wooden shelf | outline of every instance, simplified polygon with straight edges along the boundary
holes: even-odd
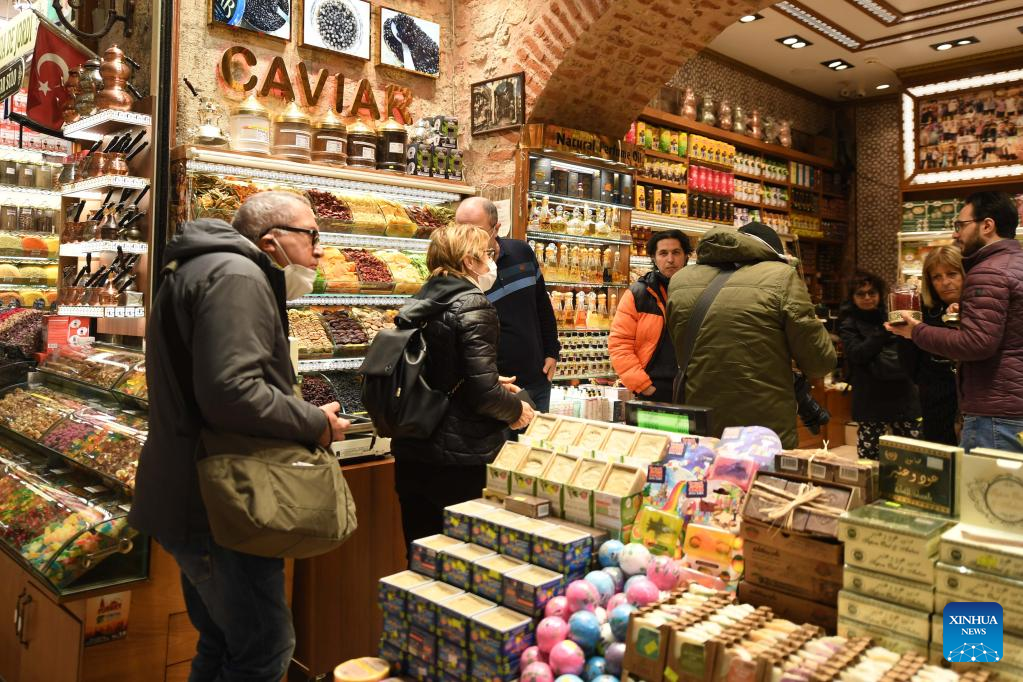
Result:
[[[681,163],[685,164],[689,160],[687,156],[681,156],[656,150],[644,148],[640,147],[646,156],[677,163]]]
[[[734,172],[732,165],[706,160],[691,158],[690,160],[690,164],[709,168],[713,170],[717,170],[732,173]]]
[[[759,209],[764,207],[762,202],[755,202],[734,198],[730,201],[735,205],[750,207]]]
[[[735,177],[741,179],[761,183],[764,181],[764,177],[761,175],[755,175],[733,170],[732,172]]]
[[[788,188],[796,187],[788,181],[777,180],[768,178],[763,178],[761,183]]]
[[[778,145],[766,143],[749,137],[651,108],[645,107],[639,117],[644,120],[655,124],[674,128],[730,143],[745,150],[753,150],[767,155],[816,166],[829,170],[834,170],[834,164],[832,160],[798,151]]]
[[[636,181],[638,182],[665,187],[677,190],[686,190],[687,188],[686,184],[665,180],[644,176],[636,175]]]

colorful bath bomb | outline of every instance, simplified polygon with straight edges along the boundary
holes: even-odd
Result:
[[[520,678],[520,682],[554,682],[554,675],[551,668],[548,664],[539,661],[529,664],[522,672]]]
[[[635,575],[627,579],[623,588],[623,593],[627,594],[630,587],[634,584],[641,579],[647,579],[644,573],[639,575]]]
[[[617,607],[628,603],[627,595],[623,592],[619,592],[610,599],[606,607],[608,614],[611,614]]]
[[[609,674],[602,674],[589,681],[592,682],[620,682],[620,678],[618,676]]]
[[[614,583],[616,592],[621,592],[624,586],[625,576],[620,567],[615,566],[611,567],[607,567],[600,569],[609,575],[612,579]]]
[[[539,651],[544,654],[548,654],[555,645],[565,640],[569,633],[569,627],[567,622],[563,619],[556,616],[543,618],[538,625],[536,631],[536,640]]]
[[[649,550],[642,544],[634,543],[630,543],[623,548],[619,557],[619,564],[625,574],[630,576],[644,573],[651,557]]]
[[[591,681],[600,676],[605,674],[606,670],[606,660],[601,656],[594,656],[587,661],[584,671],[584,676],[586,680]]]
[[[556,678],[554,682],[585,682],[582,678],[576,675],[572,674],[568,674],[564,675],[561,675]]]
[[[598,622],[602,625],[607,622],[608,617],[608,613],[606,609],[602,607],[597,607],[593,612],[596,617]]]
[[[567,640],[558,643],[550,650],[549,659],[550,667],[556,676],[565,674],[580,675],[584,670],[586,658],[584,653],[577,643]]]
[[[608,540],[601,545],[598,551],[598,558],[599,562],[602,567],[617,567],[619,564],[619,557],[624,547],[623,543],[617,540]]]
[[[617,642],[607,647],[604,655],[606,662],[606,668],[608,673],[612,675],[620,675],[622,671],[622,667],[626,648],[626,644],[621,642]]]
[[[527,648],[520,657],[520,666],[523,670],[528,667],[529,664],[536,662],[546,662],[546,656],[540,651],[538,647],[534,645]]]
[[[627,634],[630,616],[636,607],[631,604],[625,604],[614,609],[609,616],[609,623],[613,634],[616,640],[620,642],[624,642]]]
[[[571,614],[568,605],[568,599],[564,596],[556,596],[549,600],[545,606],[544,615],[547,617],[556,616],[566,620]]]
[[[637,606],[642,606],[659,601],[660,596],[660,592],[655,584],[649,578],[643,577],[634,582],[626,591],[626,595],[630,603]]]
[[[600,640],[600,624],[593,612],[585,611],[580,611],[573,614],[569,620],[569,631],[568,638],[576,643],[586,652],[592,653]]]
[[[592,571],[585,576],[585,581],[590,583],[597,589],[599,597],[599,605],[604,606],[608,601],[616,592],[614,581],[610,575],[602,571]]]
[[[594,585],[584,580],[576,580],[569,584],[566,590],[567,601],[569,610],[573,613],[583,610],[590,611],[594,610],[598,604],[600,597],[599,593]]]
[[[674,559],[664,556],[655,556],[651,560],[647,567],[646,572],[647,577],[661,590],[669,591],[675,589],[678,585],[681,576],[678,564]]]
[[[601,640],[598,644],[596,653],[603,656],[606,649],[609,645],[617,641],[609,623],[606,623],[601,626]]]

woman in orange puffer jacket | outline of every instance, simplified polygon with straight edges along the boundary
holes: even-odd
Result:
[[[662,402],[671,402],[673,381],[677,370],[677,362],[674,348],[665,326],[665,309],[668,285],[672,276],[687,264],[692,248],[688,237],[678,229],[654,233],[647,245],[647,252],[653,261],[654,269],[642,277],[622,295],[611,327],[609,349],[613,368],[624,384],[640,399]]]

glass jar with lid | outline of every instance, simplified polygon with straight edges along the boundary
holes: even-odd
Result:
[[[347,127],[331,107],[324,117],[317,122],[314,127],[312,145],[312,159],[318,162],[336,165],[345,165],[347,160]]]
[[[360,118],[348,126],[348,165],[365,168],[376,168],[376,148],[377,136],[372,126]]]
[[[311,157],[312,127],[308,114],[295,102],[291,102],[276,118],[273,129],[273,144],[270,152],[275,157],[298,162],[309,161]]]
[[[269,114],[265,107],[256,99],[255,95],[250,95],[235,108],[230,116],[231,150],[269,155],[270,151],[271,127]]]
[[[405,172],[405,150],[408,136],[406,128],[391,117],[378,127],[377,152],[377,169],[398,172]]]

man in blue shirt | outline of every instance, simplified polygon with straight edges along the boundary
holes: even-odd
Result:
[[[490,232],[497,269],[497,281],[485,294],[497,310],[501,329],[498,353],[498,369],[503,376],[515,377],[515,384],[527,391],[539,411],[547,412],[550,404],[550,388],[560,350],[556,322],[550,298],[547,293],[542,272],[533,251],[525,241],[498,237],[500,225],[496,207],[490,200],[480,197],[472,197],[460,203],[455,216],[456,222],[477,225]]]

